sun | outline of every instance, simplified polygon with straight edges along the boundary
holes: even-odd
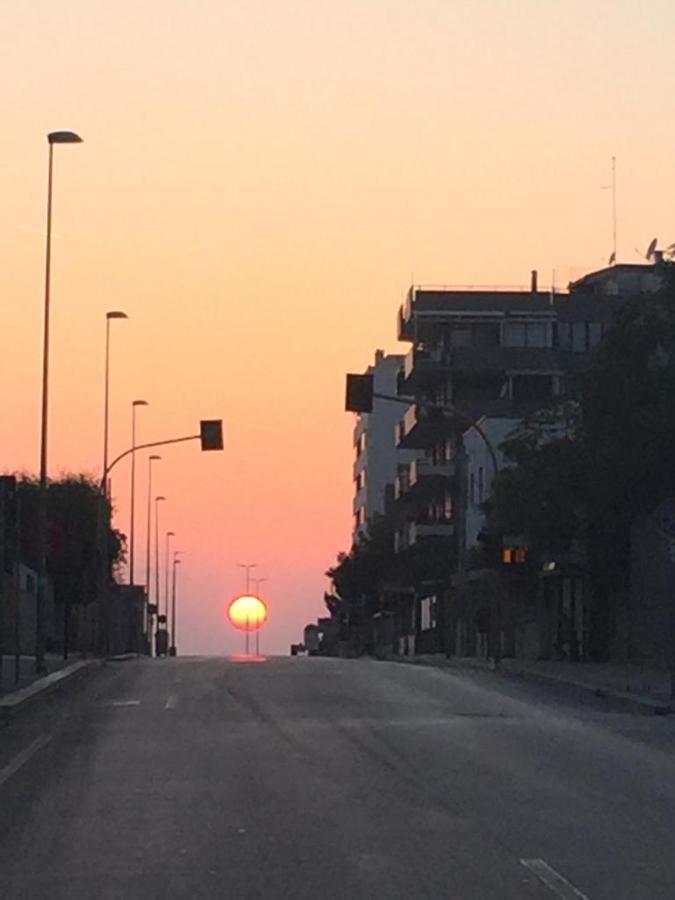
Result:
[[[252,632],[261,629],[267,618],[267,606],[261,598],[252,594],[246,594],[235,597],[229,604],[227,613],[232,625],[239,630]]]

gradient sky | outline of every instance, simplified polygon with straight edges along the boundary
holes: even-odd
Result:
[[[365,368],[377,347],[396,351],[395,312],[409,283],[527,284],[531,268],[560,284],[607,261],[611,239],[610,158],[618,157],[619,258],[632,261],[656,234],[665,245],[675,240],[672,163],[675,158],[675,123],[670,113],[675,7],[669,0],[653,0],[648,6],[626,0],[230,0],[2,1],[0,214],[2,324],[0,340],[0,470],[37,470],[38,457],[47,131],[74,129],[86,140],[81,146],[57,148],[54,232],[50,472],[101,471],[104,311],[123,308],[130,321],[113,323],[112,451],[129,446],[131,399],[142,398],[152,404],[139,413],[139,440],[193,433],[201,416],[225,419],[227,452],[201,455],[195,444],[165,450],[155,484],[168,498],[161,523],[179,534],[175,546],[186,551],[181,581],[181,651],[219,653],[240,649],[241,639],[225,623],[225,603],[244,583],[236,562],[257,561],[271,609],[262,648],[285,653],[306,622],[323,613],[324,571],[349,543],[351,524],[351,417],[342,412],[344,372]],[[128,531],[129,466],[113,477],[118,526]],[[139,457],[139,568],[143,572],[145,464]]]

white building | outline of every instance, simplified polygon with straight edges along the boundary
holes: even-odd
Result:
[[[467,493],[465,532],[466,549],[479,545],[478,536],[483,529],[485,522],[483,505],[491,493],[492,482],[495,472],[491,454],[484,439],[475,428],[468,428],[463,435],[466,457],[467,483],[466,487]],[[509,417],[481,417],[478,422],[493,447],[499,469],[505,467],[505,458],[499,447],[520,423],[520,419]]]
[[[386,511],[388,490],[393,495],[394,485],[398,472],[398,466],[412,460],[416,453],[396,448],[396,427],[405,410],[405,405],[400,402],[375,399],[372,413],[359,414],[354,430],[355,461],[353,471],[355,493],[353,504],[353,538],[365,533],[369,522],[375,514],[382,514]],[[398,378],[403,362],[403,355],[387,355],[381,350],[376,350],[374,364],[367,369],[367,373],[373,375],[375,393],[396,396]]]

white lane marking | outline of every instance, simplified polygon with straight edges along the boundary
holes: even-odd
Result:
[[[117,708],[124,707],[130,707],[139,706],[141,702],[140,700],[117,700],[115,701],[111,701],[106,705]]]
[[[170,710],[175,708],[177,703],[177,697],[174,695],[170,695],[167,700],[165,706],[165,710]]]
[[[580,891],[565,878],[549,865],[542,859],[521,859],[520,861],[525,867],[531,871],[552,891],[562,900],[589,900],[588,896]]]
[[[0,771],[0,787],[3,785],[15,774],[38,752],[52,740],[52,735],[42,735],[37,738],[4,767]]]

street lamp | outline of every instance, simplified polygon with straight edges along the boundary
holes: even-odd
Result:
[[[169,655],[174,657],[177,655],[176,640],[176,592],[177,588],[176,581],[176,568],[182,561],[177,557],[182,555],[184,551],[176,550],[173,555],[173,575],[172,592],[171,615],[171,641],[169,651]]]
[[[155,499],[155,589],[155,595],[157,610],[158,623],[159,625],[160,605],[160,565],[159,542],[159,518],[158,503],[166,501],[166,497],[158,495]]]
[[[109,423],[109,370],[110,348],[110,324],[112,320],[123,319],[129,318],[123,311],[115,310],[106,313],[106,332],[105,355],[104,396],[104,435],[103,458],[103,473],[106,474],[108,463]],[[107,497],[107,478],[105,478],[104,489],[104,493]]]
[[[38,508],[38,590],[36,612],[35,667],[36,673],[43,673],[46,669],[44,659],[47,562],[47,473],[49,350],[51,265],[51,236],[53,181],[53,149],[55,144],[81,143],[82,139],[74,132],[60,131],[47,134],[49,148],[48,165],[48,180],[44,312],[42,385],[40,470]]]
[[[250,592],[250,584],[251,580],[250,573],[251,569],[256,568],[258,563],[246,563],[248,564],[237,563],[237,566],[246,569],[246,588],[245,588],[247,596]],[[248,627],[247,626],[245,637],[245,650],[247,657],[249,653],[249,641],[250,639]]]
[[[267,577],[262,577],[258,578],[253,578],[252,581],[254,585],[254,591],[257,597],[259,596],[260,584],[268,580]],[[255,640],[256,656],[260,656],[259,645],[259,639],[260,629],[257,629],[255,633]]]
[[[151,538],[152,516],[152,462],[161,461],[161,456],[153,454],[148,457],[147,511],[146,555],[145,560],[146,568],[145,587],[147,602],[149,607],[151,594]],[[150,647],[150,655],[152,655],[152,616],[148,608],[147,621],[147,634]]]
[[[246,569],[246,593],[248,594],[250,590],[250,585],[251,579],[250,574],[250,570],[257,567],[257,563],[245,564],[237,563],[237,566]]]
[[[171,538],[175,537],[175,533],[171,531],[167,531],[165,535],[165,613],[167,617],[167,625],[168,623],[170,598],[169,593],[169,581],[170,559],[170,542]]]
[[[131,465],[131,493],[130,516],[130,543],[129,566],[129,583],[132,587],[134,583],[135,536],[135,477],[136,435],[136,411],[138,407],[148,406],[147,402],[143,400],[134,400],[132,403],[132,442]]]

